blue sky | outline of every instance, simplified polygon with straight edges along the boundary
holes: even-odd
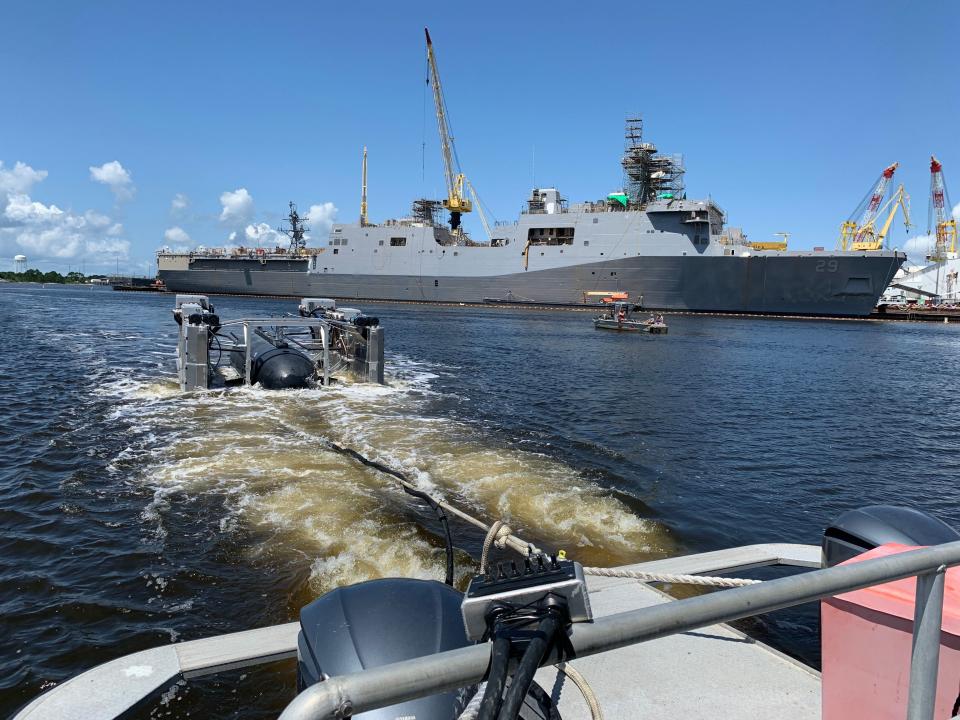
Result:
[[[443,181],[432,102],[425,84],[423,25],[431,27],[462,167],[498,220],[515,219],[534,179],[541,185],[556,185],[573,201],[598,198],[621,185],[619,161],[625,115],[643,113],[649,138],[664,152],[685,154],[689,197],[712,196],[754,240],[789,230],[793,247],[834,246],[839,227],[886,165],[899,160],[898,178],[913,196],[914,235],[926,232],[929,154],[937,153],[960,202],[960,107],[956,45],[960,4],[947,0],[927,3],[867,2],[488,3],[124,2],[0,2],[0,97],[5,98],[0,127],[0,269],[11,269],[13,253],[22,252],[43,269],[151,269],[153,253],[160,245],[225,243],[279,224],[290,199],[313,217],[316,236],[332,219],[354,220],[358,214],[361,147],[369,147],[369,204],[373,221],[406,214],[414,196],[442,194]],[[902,246],[907,237],[899,223],[892,242]],[[171,208],[178,194],[187,206]]]

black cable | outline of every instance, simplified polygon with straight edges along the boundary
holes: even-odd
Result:
[[[439,521],[443,527],[446,545],[446,572],[445,583],[452,587],[454,575],[454,562],[452,540],[451,534],[447,517],[444,511],[434,499],[425,493],[410,487],[403,485],[404,491],[408,494],[424,501],[433,509]]]
[[[498,720],[515,720],[518,716],[522,704],[533,682],[535,674],[543,659],[553,642],[558,631],[562,628],[561,619],[558,613],[554,611],[548,611],[547,615],[540,621],[534,636],[530,641],[523,655],[505,698],[498,716]]]
[[[507,635],[498,633],[495,636],[491,652],[491,659],[486,688],[475,720],[495,720],[500,709],[508,672],[510,653],[510,640]]]
[[[453,587],[454,575],[454,557],[452,537],[447,516],[440,505],[428,494],[410,487],[406,484],[400,485],[406,493],[423,501],[429,505],[437,517],[444,531],[446,558],[446,572],[445,583]],[[350,456],[362,464],[394,477],[405,483],[409,483],[408,478],[403,473],[364,456],[355,450],[340,446],[332,442],[328,442],[328,446],[336,452]]]

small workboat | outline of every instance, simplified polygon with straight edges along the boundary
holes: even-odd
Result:
[[[623,332],[644,332],[652,334],[667,334],[668,328],[661,314],[655,314],[642,321],[630,317],[631,304],[623,302],[615,302],[612,306],[610,311],[593,319],[594,325],[597,329],[611,330]]]

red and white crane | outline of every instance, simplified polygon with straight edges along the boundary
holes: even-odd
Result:
[[[853,243],[875,245],[877,233],[875,227],[875,222],[879,213],[891,181],[900,163],[895,162],[885,169],[871,190],[863,199],[851,215],[849,219],[841,225],[840,245],[842,250],[852,249]]]
[[[935,262],[942,262],[947,259],[956,256],[957,247],[957,223],[952,214],[952,209],[943,174],[942,165],[935,156],[931,156],[930,170],[931,172],[930,195],[928,211],[928,234],[935,237],[934,249],[929,259]]]

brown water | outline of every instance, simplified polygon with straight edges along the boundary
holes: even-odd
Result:
[[[435,518],[388,477],[324,448],[327,440],[348,446],[406,472],[419,487],[487,520],[504,519],[523,537],[548,547],[566,548],[588,563],[609,564],[662,555],[674,547],[668,530],[565,461],[460,415],[463,397],[434,387],[441,374],[457,377],[462,368],[390,352],[387,387],[345,383],[325,389],[272,392],[256,388],[181,394],[176,386],[172,350],[175,338],[168,297],[18,286],[0,292],[3,341],[19,343],[13,367],[33,370],[3,375],[10,397],[4,419],[3,516],[6,535],[2,565],[5,638],[15,654],[4,659],[0,693],[0,712],[10,712],[38,692],[108,658],[154,645],[295,619],[300,606],[337,585],[390,575],[443,579],[443,548]],[[240,708],[273,717],[290,697],[292,677],[289,662],[192,686],[178,685],[142,712],[144,716],[232,717]],[[459,583],[474,569],[482,537],[474,528],[455,522]],[[226,300],[219,311],[251,314],[288,311],[287,304]],[[21,302],[37,311],[32,317],[16,311]]]

